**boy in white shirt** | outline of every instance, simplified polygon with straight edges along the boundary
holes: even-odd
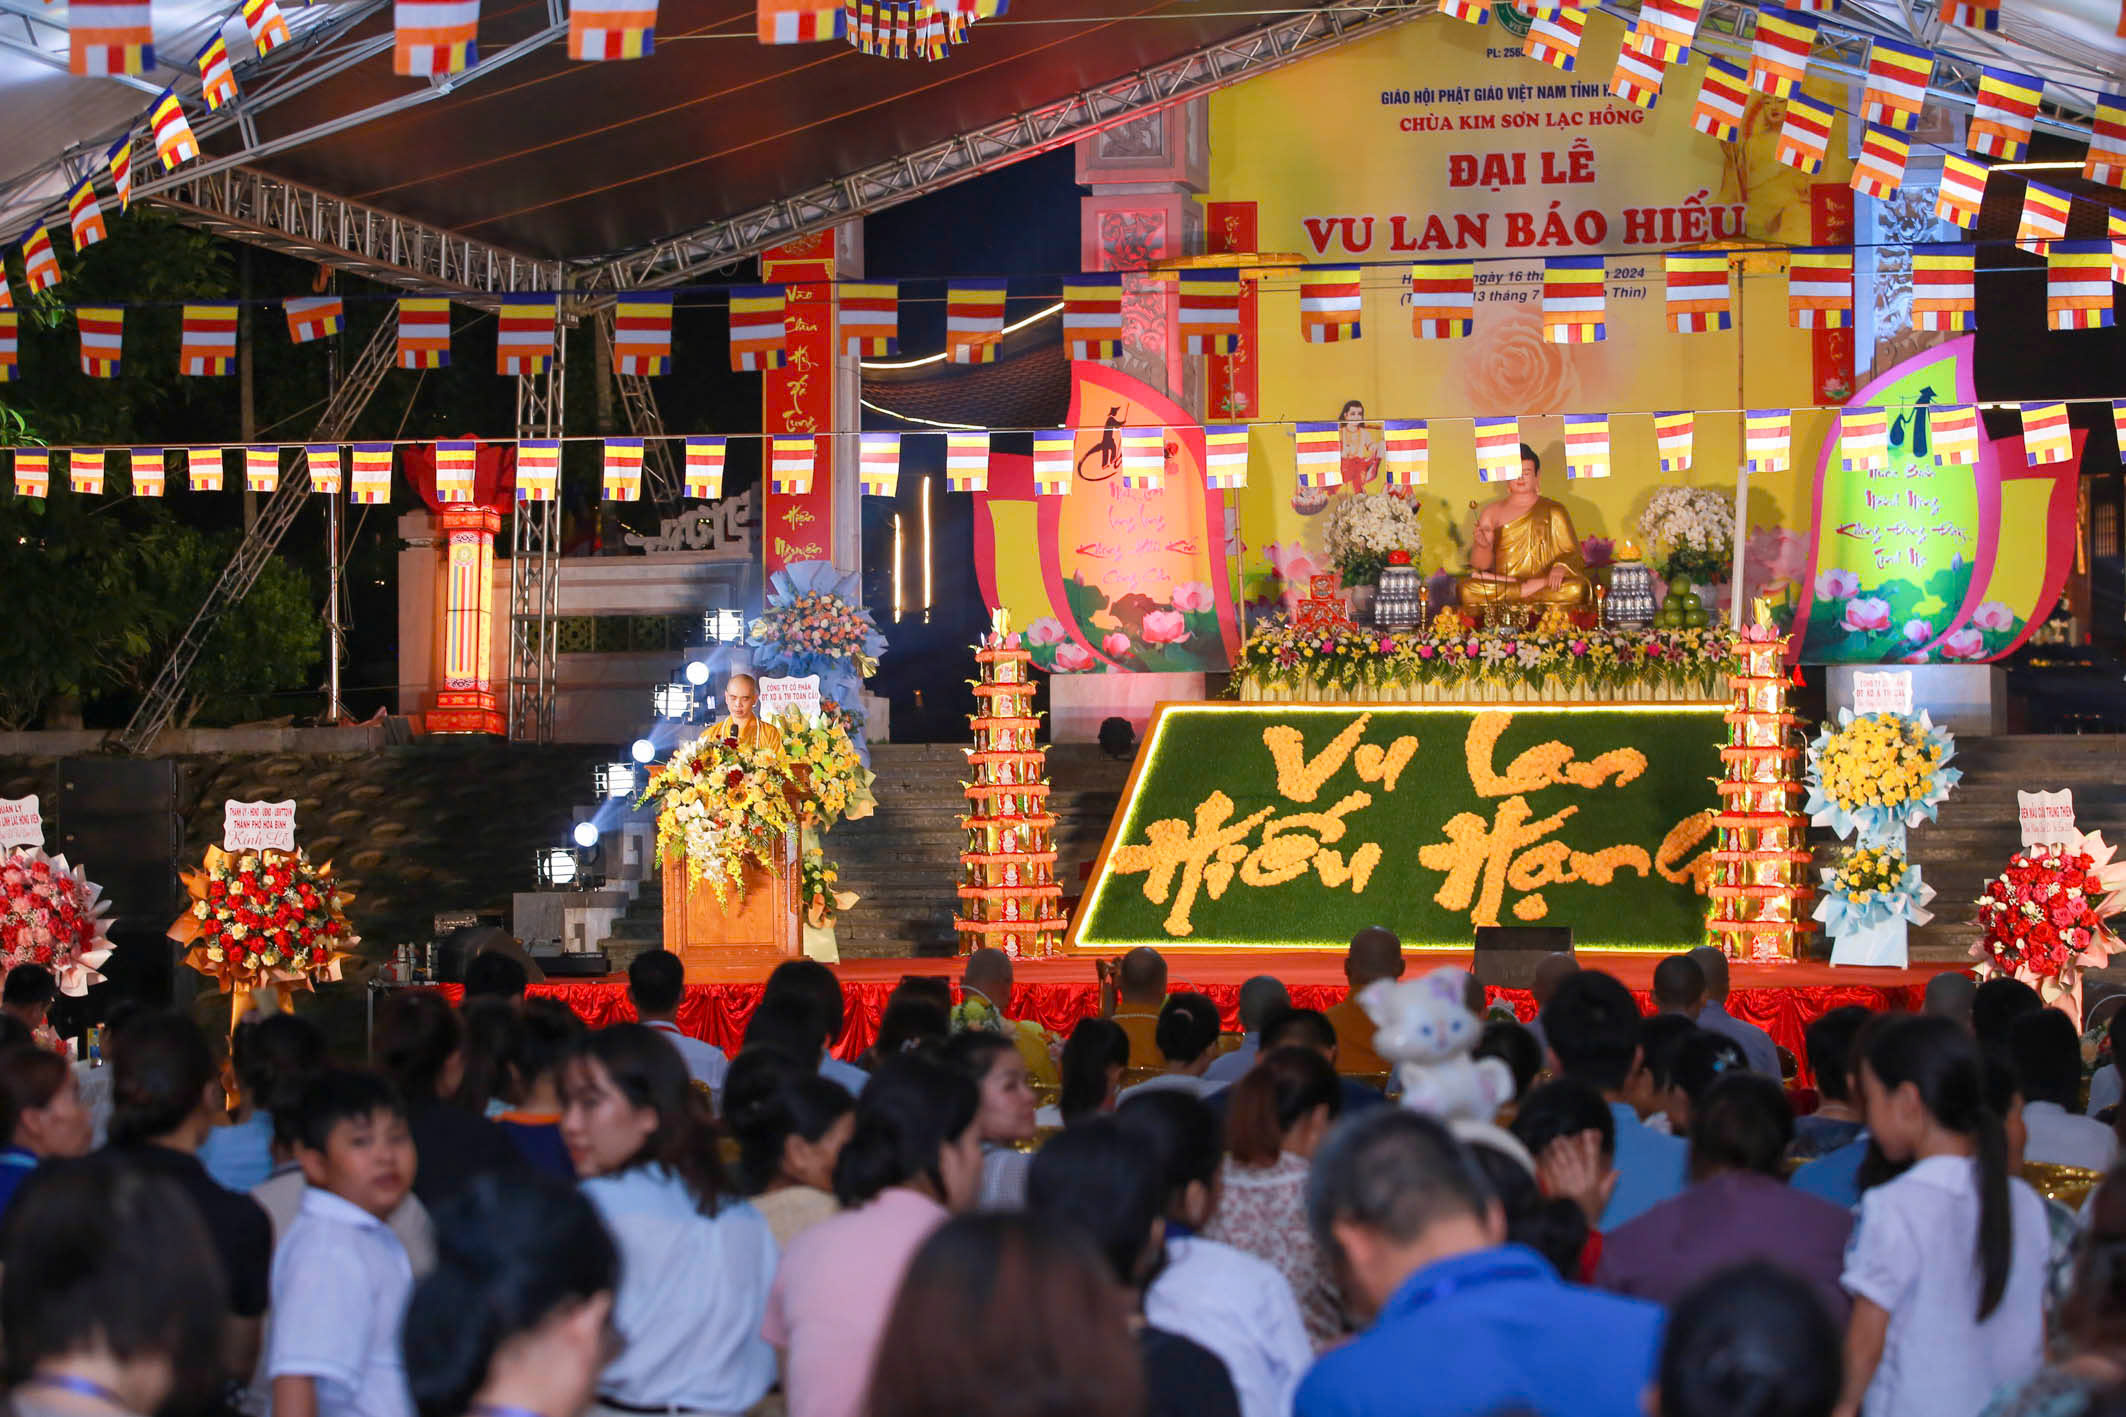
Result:
[[[277,1417],[413,1417],[403,1364],[399,1333],[414,1278],[405,1248],[387,1222],[410,1190],[417,1160],[400,1101],[388,1082],[374,1073],[348,1070],[323,1074],[304,1091],[295,1151],[308,1183],[299,1213],[276,1250],[272,1271],[272,1326],[266,1367]]]

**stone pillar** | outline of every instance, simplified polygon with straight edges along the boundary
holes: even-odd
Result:
[[[1203,251],[1203,210],[1194,197],[1208,187],[1207,102],[1199,99],[1127,120],[1079,141],[1075,146],[1077,182],[1091,189],[1081,200],[1081,265],[1086,271],[1139,270],[1165,259]],[[1202,360],[1179,354],[1175,286],[1169,282],[1126,280],[1124,300],[1124,349],[1118,368],[1161,390],[1200,417],[1205,409]]]

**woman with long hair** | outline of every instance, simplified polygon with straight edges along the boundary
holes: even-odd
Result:
[[[741,1055],[731,1066],[724,1089],[724,1124],[738,1148],[737,1179],[770,1226],[781,1252],[803,1231],[839,1212],[832,1188],[835,1163],[854,1128],[854,1101],[845,1089],[798,1060],[773,1049],[761,1048]]]
[[[1037,1112],[1037,1126],[1068,1126],[1082,1119],[1114,1111],[1131,1052],[1128,1032],[1108,1018],[1088,1017],[1077,1022],[1062,1049],[1059,1064],[1060,1090],[1057,1106]]]
[[[400,1091],[419,1162],[412,1191],[431,1212],[465,1186],[475,1176],[490,1172],[519,1176],[530,1169],[522,1154],[501,1128],[475,1110],[467,1111],[453,1101],[463,1088],[466,1075],[465,1031],[459,1016],[441,996],[431,992],[408,990],[391,994],[378,1006],[374,1053],[378,1067]]]
[[[626,1346],[601,1375],[598,1394],[618,1412],[741,1413],[762,1397],[775,1382],[774,1355],[759,1335],[777,1262],[774,1239],[765,1220],[730,1189],[724,1177],[710,1104],[692,1085],[683,1059],[660,1034],[642,1024],[621,1024],[585,1037],[563,1070],[562,1136],[587,1196],[614,1237],[623,1264],[612,1319]]]
[[[1031,1153],[1018,1148],[1032,1141],[1037,1131],[1037,1103],[1024,1057],[1011,1037],[984,1030],[968,1030],[951,1037],[941,1056],[977,1084],[980,1100],[976,1124],[983,1151],[983,1172],[978,1208],[985,1210],[1023,1210]]]
[[[1983,1059],[1973,1038],[1948,1018],[1902,1018],[1872,1035],[1860,1074],[1871,1136],[1890,1163],[1910,1163],[1902,1174],[1864,1192],[1841,1283],[1853,1299],[1841,1417],[1891,1417],[1976,1417],[1993,1390],[2036,1373],[2042,1359],[2048,1230],[2042,1202],[2031,1188],[2010,1174],[2003,1122],[1988,1105]]]

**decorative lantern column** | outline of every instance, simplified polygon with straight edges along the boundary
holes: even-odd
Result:
[[[438,509],[437,662],[436,684],[425,717],[430,733],[505,733],[505,722],[492,687],[493,575],[494,543],[500,514],[488,507],[451,503]]]
[[[1032,708],[1031,655],[1008,629],[1008,613],[1000,609],[976,653],[980,676],[974,687],[979,711],[972,719],[974,743],[968,755],[975,779],[964,787],[971,809],[962,821],[968,838],[961,856],[960,913],[955,922],[963,953],[988,945],[1018,959],[1055,954],[1064,922],[1059,913],[1061,889],[1054,879],[1053,815],[1049,812],[1044,750],[1035,741],[1039,720]]]
[[[1739,672],[1729,678],[1734,697],[1726,716],[1730,737],[1722,752],[1725,779],[1717,785],[1724,804],[1714,820],[1719,833],[1714,853],[1708,931],[1731,958],[1760,962],[1795,961],[1800,937],[1815,931],[1799,904],[1814,892],[1802,877],[1811,858],[1805,840],[1807,819],[1795,806],[1804,789],[1796,775],[1802,752],[1792,735],[1800,720],[1787,709],[1786,644],[1760,612],[1758,622],[1738,636]]]

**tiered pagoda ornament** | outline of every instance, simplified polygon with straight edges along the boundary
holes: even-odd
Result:
[[[968,839],[961,855],[960,912],[954,921],[964,953],[987,945],[1018,959],[1055,954],[1064,925],[1057,882],[1044,750],[1035,742],[1039,720],[1032,707],[1031,654],[1008,628],[1008,612],[1000,610],[975,654],[981,678],[973,684],[979,711],[971,719],[974,742],[968,754],[975,778],[964,787],[971,811],[962,820]]]
[[[1787,709],[1786,640],[1769,621],[1768,608],[1759,601],[1755,623],[1738,636],[1739,671],[1729,678],[1734,697],[1726,714],[1729,741],[1722,751],[1725,778],[1717,785],[1723,803],[1713,822],[1719,833],[1713,853],[1708,931],[1731,958],[1757,962],[1791,962],[1798,957],[1799,936],[1815,931],[1801,905],[1814,892],[1803,876],[1811,858],[1805,839],[1808,818],[1796,809],[1804,789],[1796,774],[1802,751],[1793,738],[1800,719]]]

